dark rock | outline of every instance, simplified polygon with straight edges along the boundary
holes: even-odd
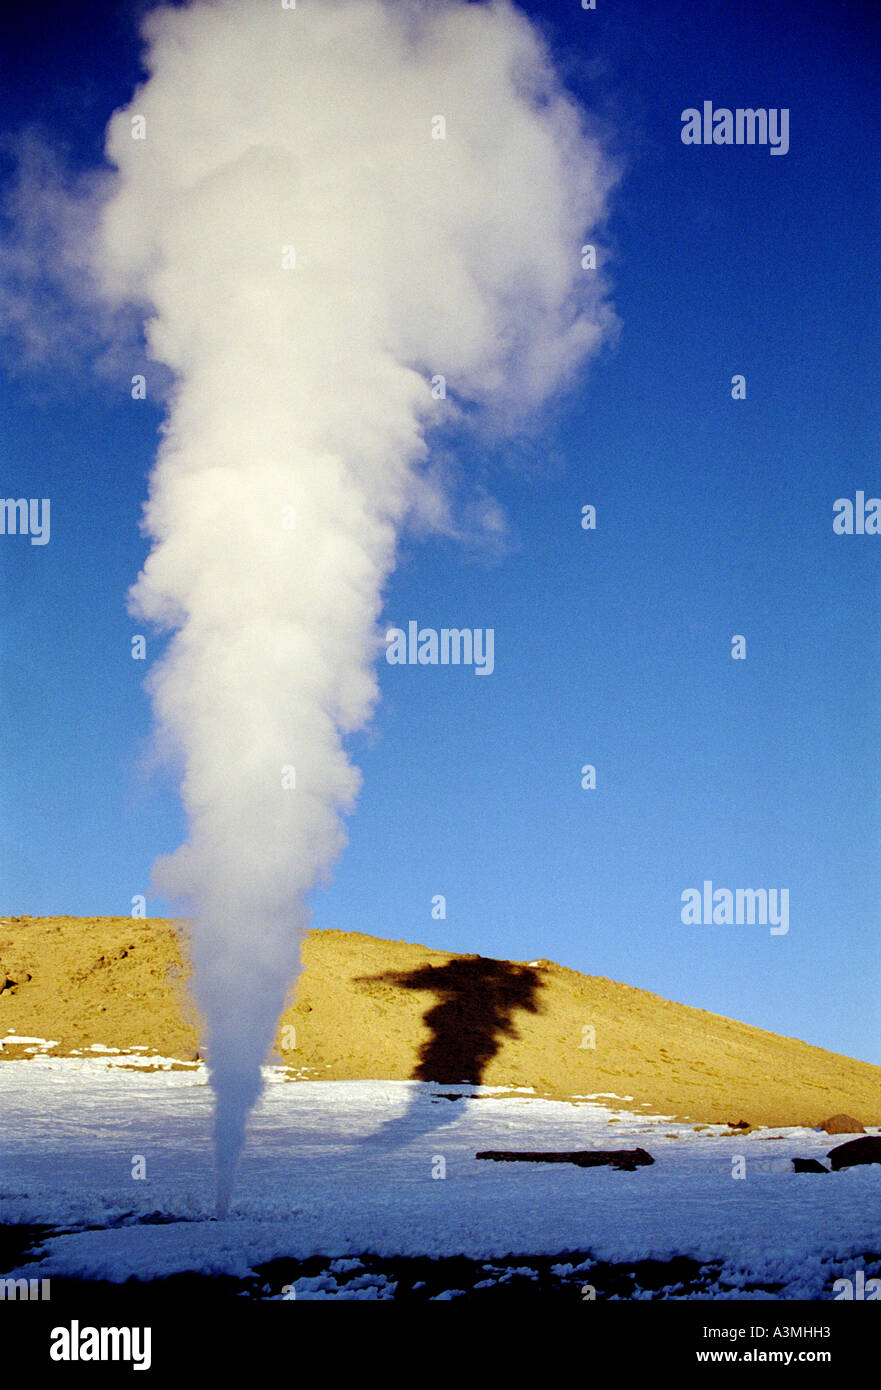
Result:
[[[642,1148],[609,1151],[597,1150],[571,1151],[484,1151],[476,1154],[476,1158],[508,1162],[570,1163],[580,1167],[609,1166],[622,1171],[634,1171],[636,1167],[653,1164],[655,1159]]]
[[[845,1134],[865,1134],[865,1128],[859,1121],[844,1113],[838,1113],[820,1122],[818,1128],[830,1135]]]
[[[800,1158],[796,1157],[792,1159],[794,1171],[797,1173],[827,1173],[831,1171],[817,1160],[812,1158]]]
[[[852,1166],[876,1163],[881,1163],[881,1136],[867,1136],[837,1146],[827,1153],[833,1170],[838,1170]]]
[[[730,1129],[747,1130],[752,1128],[750,1122],[743,1120],[736,1122],[727,1122]]]

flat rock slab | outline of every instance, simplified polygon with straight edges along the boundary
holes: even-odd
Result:
[[[486,1151],[476,1153],[476,1158],[505,1162],[570,1163],[580,1167],[591,1167],[608,1166],[625,1171],[634,1171],[636,1167],[653,1164],[654,1160],[648,1152],[639,1148],[605,1151],[596,1149],[576,1151]]]
[[[866,1136],[837,1146],[828,1152],[827,1156],[830,1160],[832,1169],[837,1170],[856,1165],[881,1163],[881,1136]]]

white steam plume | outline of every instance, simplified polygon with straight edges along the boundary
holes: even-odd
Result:
[[[374,670],[382,589],[394,563],[397,532],[410,512],[426,509],[425,430],[439,415],[427,379],[441,371],[458,399],[536,405],[599,343],[612,323],[598,274],[581,270],[581,245],[601,218],[613,174],[557,81],[536,31],[508,3],[304,0],[292,11],[268,0],[205,0],[152,12],[145,21],[148,79],[110,123],[106,150],[118,173],[102,217],[97,266],[107,299],[144,308],[151,355],[172,369],[176,381],[145,513],[153,548],[131,596],[135,613],[175,633],[151,683],[160,742],[180,762],[188,841],[156,868],[159,887],[193,905],[195,989],[207,1022],[207,1054],[214,1091],[219,1213],[227,1211],[247,1120],[298,959],[308,893],[329,871],[345,841],[340,815],[351,808],[360,783],[342,740],[367,722],[378,692]],[[293,766],[296,789],[283,787],[283,768]]]

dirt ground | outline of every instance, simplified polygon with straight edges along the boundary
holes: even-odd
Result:
[[[868,1125],[881,1125],[881,1069],[603,978],[587,976],[545,960],[523,963],[449,954],[415,945],[337,931],[313,931],[303,943],[303,969],[280,1023],[276,1055],[304,1079],[410,1079],[532,1087],[541,1094],[569,1098],[607,1092],[634,1099],[626,1106],[697,1121],[780,1125],[811,1124],[842,1110]],[[200,1038],[200,1019],[188,996],[187,925],[157,918],[0,918],[0,1043],[9,1034],[53,1041],[57,1055],[70,1055],[98,1044],[126,1051],[139,1046],[190,1063],[210,1045]],[[26,1044],[0,1046],[0,1059],[24,1056]]]

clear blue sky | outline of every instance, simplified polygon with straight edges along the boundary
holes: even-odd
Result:
[[[382,703],[371,731],[351,744],[365,784],[333,885],[315,895],[315,924],[518,960],[542,957],[881,1063],[879,696],[881,690],[880,537],[833,535],[831,506],[838,496],[879,495],[879,176],[878,27],[869,4],[598,2],[594,13],[572,1],[524,6],[544,23],[571,88],[609,124],[625,168],[609,231],[621,337],[526,440],[489,449],[471,440],[467,463],[507,508],[514,543],[492,564],[443,541],[407,541],[386,598],[389,621],[495,628],[495,673],[480,680],[468,669],[381,667]],[[151,720],[123,599],[146,554],[137,526],[161,414],[151,403],[130,400],[128,378],[104,383],[84,366],[32,376],[5,370],[0,398],[1,495],[52,498],[51,544],[0,536],[3,619],[0,635],[0,908],[6,914],[124,914],[149,884],[151,863],[185,833],[173,785],[142,770]],[[135,6],[73,3],[27,5],[0,20],[2,123],[7,134],[38,123],[83,167],[99,161],[105,122],[138,80]],[[766,148],[683,146],[680,113],[709,99],[717,106],[790,108],[790,153],[774,158]],[[717,886],[790,889],[790,933],[779,937],[758,926],[683,926],[679,895],[707,878]],[[597,532],[580,529],[583,504],[598,507]],[[597,790],[581,790],[582,764],[597,765]],[[730,659],[732,634],[747,636],[747,660]],[[732,374],[746,375],[747,400],[731,400]],[[431,918],[432,895],[446,895],[447,919]]]

